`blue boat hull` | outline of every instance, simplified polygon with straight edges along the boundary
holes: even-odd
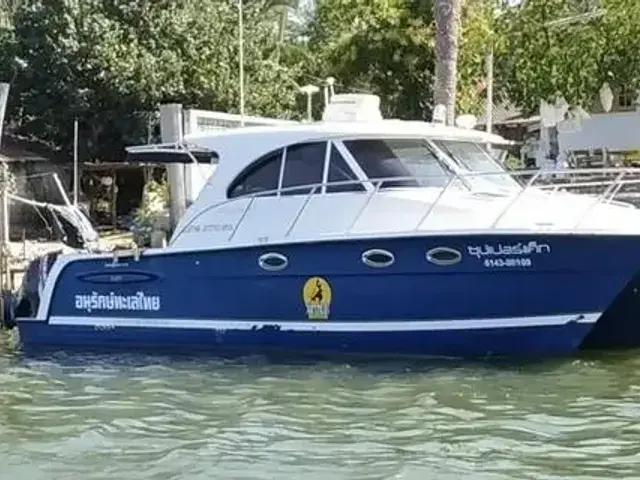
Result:
[[[220,355],[231,353],[250,354],[291,353],[327,355],[360,355],[382,357],[406,356],[465,357],[470,358],[493,357],[547,357],[564,356],[576,350],[592,325],[575,323],[568,326],[477,329],[434,331],[368,332],[284,332],[271,329],[223,331],[181,328],[141,328],[137,327],[106,329],[101,330],[91,326],[48,325],[42,322],[26,321],[20,324],[20,338],[27,350],[36,348],[121,351],[202,352]]]
[[[640,258],[640,241],[631,236],[535,235],[470,235],[384,239],[364,239],[191,252],[161,252],[121,260],[114,266],[109,258],[84,258],[54,265],[37,317],[17,320],[23,347],[122,349],[202,350],[214,353],[233,350],[252,354],[267,351],[461,357],[508,356],[544,357],[571,354],[579,347],[601,314],[606,311],[637,271]],[[361,261],[364,250],[381,249],[394,253],[395,262],[385,268],[372,268]],[[280,271],[267,271],[259,267],[257,258],[271,251],[288,258],[288,266]],[[426,252],[444,248],[460,252],[459,261],[444,265],[428,262]]]

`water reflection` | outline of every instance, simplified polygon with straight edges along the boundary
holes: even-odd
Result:
[[[523,365],[446,363],[344,364],[337,363],[269,364],[262,359],[222,360],[137,356],[65,356],[25,358],[5,349],[0,355],[0,380],[4,392],[0,398],[0,478],[93,479],[115,478],[148,479],[437,479],[592,479],[640,477],[640,432],[637,421],[640,416],[640,355],[629,353]]]

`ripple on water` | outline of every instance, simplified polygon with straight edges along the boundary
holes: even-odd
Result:
[[[24,359],[0,350],[0,380],[4,391],[0,398],[0,478],[93,479],[115,478],[140,479],[340,479],[402,480],[421,479],[563,479],[640,478],[640,356],[629,354],[529,365],[369,365],[321,364],[292,366],[271,364],[254,358],[247,361],[188,360],[159,357],[77,357],[61,355],[48,359]]]

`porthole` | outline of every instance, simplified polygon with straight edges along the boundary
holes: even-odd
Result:
[[[437,265],[444,266],[448,266],[456,264],[462,260],[462,254],[458,250],[448,247],[437,247],[432,249],[431,249],[426,253],[426,257],[427,261]]]
[[[280,271],[286,268],[288,264],[288,260],[287,257],[279,253],[271,252],[261,255],[258,260],[258,263],[261,268],[267,271]]]
[[[384,268],[389,266],[393,264],[395,260],[394,255],[390,252],[385,250],[379,249],[373,249],[367,251],[362,254],[362,262],[369,266],[373,268]]]

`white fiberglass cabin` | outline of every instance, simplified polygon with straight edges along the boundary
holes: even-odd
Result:
[[[501,137],[474,130],[417,121],[382,120],[378,111],[363,118],[362,113],[344,114],[347,107],[357,108],[357,101],[350,104],[343,99],[360,96],[336,95],[335,110],[328,109],[322,122],[280,126],[252,127],[186,136],[185,141],[194,154],[159,146],[129,147],[129,156],[142,161],[175,160],[178,155],[186,162],[196,159],[215,162],[217,166],[195,202],[180,221],[170,241],[170,247],[183,249],[208,248],[226,245],[248,245],[315,240],[329,237],[418,234],[433,232],[513,231],[584,232],[639,233],[640,213],[630,204],[612,201],[623,185],[639,183],[634,170],[610,172],[603,170],[589,171],[606,177],[595,182],[560,172],[508,172],[490,153],[489,146],[508,143]],[[580,188],[592,195],[574,195],[565,190]],[[554,183],[543,182],[553,177]]]

